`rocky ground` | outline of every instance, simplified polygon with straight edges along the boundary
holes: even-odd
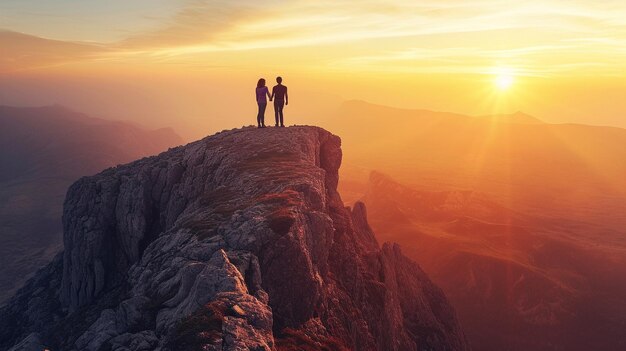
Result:
[[[404,257],[395,243],[379,246],[367,222],[365,206],[360,203],[346,209],[336,189],[342,156],[339,138],[317,127],[262,128],[246,128],[224,132],[156,156],[107,170],[95,176],[83,178],[70,187],[64,208],[64,252],[34,277],[0,311],[0,350],[39,350],[44,347],[54,350],[463,350],[469,349],[453,311],[443,294],[415,263]]]

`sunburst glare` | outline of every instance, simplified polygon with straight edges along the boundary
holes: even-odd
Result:
[[[511,88],[515,81],[515,76],[513,70],[508,68],[498,68],[494,70],[494,83],[497,90],[502,91],[506,91]]]

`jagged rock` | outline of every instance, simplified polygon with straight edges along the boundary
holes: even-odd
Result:
[[[148,351],[155,350],[158,346],[158,339],[153,331],[141,331],[141,332],[132,334],[130,333],[125,333],[117,336],[109,340],[109,343],[112,351]]]
[[[454,313],[442,293],[415,264],[402,255],[398,246],[385,244],[381,250],[367,222],[365,206],[359,203],[352,210],[345,208],[336,190],[341,159],[340,138],[316,127],[294,127],[282,129],[242,129],[219,133],[212,137],[79,180],[69,189],[63,212],[65,254],[41,273],[0,311],[0,349],[11,347],[32,332],[38,332],[42,341],[62,350],[277,350],[302,342],[313,348],[371,350],[468,350]],[[42,300],[32,300],[41,293],[36,289],[49,280],[49,291]],[[20,313],[36,306],[44,310],[33,317]],[[4,319],[18,321],[10,326]]]
[[[10,349],[8,351],[40,351],[45,349],[45,345],[42,344],[40,337],[38,333],[31,333],[25,338],[20,342]]]

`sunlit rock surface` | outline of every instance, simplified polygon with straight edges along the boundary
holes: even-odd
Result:
[[[464,350],[468,348],[453,311],[440,289],[434,286],[418,266],[402,255],[397,244],[386,244],[380,248],[367,222],[365,205],[357,203],[353,209],[345,208],[336,190],[341,157],[340,138],[315,127],[265,128],[246,128],[224,132],[181,147],[79,180],[70,188],[65,203],[63,220],[65,251],[34,277],[0,312],[0,349],[5,350],[19,344],[45,345],[53,350],[299,350],[305,345],[314,349],[353,350]]]

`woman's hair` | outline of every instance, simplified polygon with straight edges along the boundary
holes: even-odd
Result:
[[[265,79],[262,78],[258,80],[257,87],[258,88],[265,86],[266,82],[265,83]]]

